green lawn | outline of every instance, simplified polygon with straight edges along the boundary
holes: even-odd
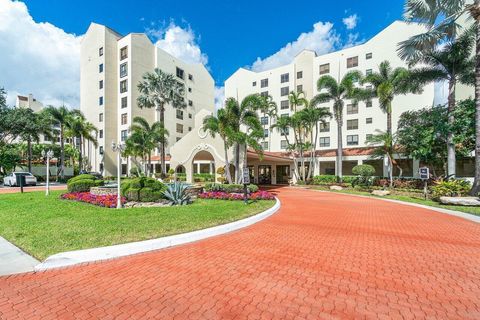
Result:
[[[0,195],[0,235],[7,239],[38,259],[42,260],[53,254],[61,252],[116,244],[155,238],[206,228],[244,218],[265,210],[273,205],[275,201],[265,201],[253,202],[247,205],[240,201],[208,200],[199,199],[189,206],[151,208],[135,208],[118,210],[98,207],[89,204],[58,199],[62,191],[53,191],[49,197],[45,197],[43,192],[20,193]]]
[[[429,206],[435,207],[468,213],[474,215],[480,216],[480,207],[468,207],[462,206],[444,205],[434,201],[430,200],[425,200],[419,197],[414,197],[402,195],[390,195],[382,197],[375,196],[367,192],[350,189],[346,189],[339,191],[331,190],[327,187],[323,186],[312,186],[309,188],[313,189],[334,192],[350,194],[355,194],[368,196],[376,198],[380,198],[396,200],[413,203]]]

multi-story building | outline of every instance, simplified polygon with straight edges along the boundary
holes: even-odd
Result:
[[[393,67],[407,67],[404,61],[399,58],[397,53],[398,43],[425,30],[419,25],[396,21],[365,43],[334,52],[318,56],[312,51],[305,50],[299,53],[291,64],[269,70],[257,72],[241,68],[225,81],[225,96],[241,99],[250,94],[255,93],[271,96],[276,103],[278,116],[288,115],[293,112],[289,103],[288,96],[291,91],[303,92],[309,100],[318,93],[316,82],[323,75],[328,75],[340,80],[348,71],[359,70],[365,75],[378,70],[378,65],[387,59]],[[376,133],[377,130],[386,131],[387,116],[380,108],[377,98],[369,102],[360,102],[356,104],[352,101],[347,101],[344,108],[343,131],[344,160],[342,166],[344,174],[351,174],[352,167],[361,163],[371,163],[376,169],[378,175],[386,175],[386,169],[381,160],[371,160],[371,147],[365,142],[368,136]],[[336,168],[335,159],[337,144],[337,125],[333,117],[326,125],[320,127],[318,135],[316,159],[318,163],[316,174],[335,174]],[[425,85],[422,94],[410,94],[396,96],[393,103],[393,130],[395,131],[399,117],[404,111],[420,109],[435,104],[435,84]],[[287,142],[280,132],[268,129],[274,120],[260,114],[262,122],[265,126],[264,150],[281,154],[286,152]],[[409,159],[402,159],[403,174],[407,176],[415,176],[420,162]],[[460,87],[456,98],[465,98],[473,94],[473,88]],[[469,165],[465,166],[459,164],[458,175],[468,175]],[[329,108],[333,114],[332,101],[320,106]],[[293,132],[289,132],[289,141],[293,141]]]
[[[165,120],[165,126],[169,133],[167,154],[170,147],[192,129],[194,122],[194,116],[201,108],[214,112],[214,81],[204,65],[187,63],[176,58],[154,45],[144,33],[131,33],[124,36],[105,26],[92,23],[82,41],[81,48],[81,71],[80,108],[90,122],[98,128],[98,147],[87,148],[90,152],[87,158],[91,161],[92,170],[99,171],[108,176],[116,174],[116,158],[114,153],[111,149],[112,142],[125,141],[134,117],[140,116],[151,122],[158,121],[158,113],[153,109],[140,109],[137,104],[138,91],[137,86],[146,72],[151,72],[156,68],[175,75],[178,81],[185,86],[185,96],[187,107],[181,110],[166,107]],[[158,162],[158,149],[153,156],[154,162]],[[127,172],[129,164],[125,164],[122,169],[123,173]],[[158,164],[154,170],[159,171]]]

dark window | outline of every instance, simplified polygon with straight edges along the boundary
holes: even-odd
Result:
[[[192,74],[188,74],[188,79],[191,81],[193,81],[193,75]]]
[[[101,130],[103,129],[99,130],[99,138],[103,138],[103,130]]]
[[[366,71],[366,75],[371,75],[372,73],[372,69],[367,69]]]
[[[327,123],[320,123],[320,132],[330,132],[330,122],[325,122]]]
[[[281,100],[280,106],[282,110],[284,109],[288,109],[289,107],[289,101],[287,100],[283,100],[282,102]]]
[[[262,142],[262,148],[263,150],[267,150],[268,148],[268,142],[264,141],[266,142]]]
[[[286,74],[282,74],[281,77],[281,83],[289,82],[289,73],[284,73]]]
[[[183,110],[177,109],[176,110],[176,118],[182,120],[183,120],[183,116],[184,116]]]
[[[121,108],[126,108],[127,106],[127,97],[122,97],[121,100]]]
[[[302,79],[303,77],[303,71],[298,71],[297,74],[297,79]]]
[[[103,113],[100,113],[99,116],[99,122],[103,122]]]
[[[268,87],[268,79],[262,79],[261,82],[261,88]]]
[[[121,133],[121,141],[125,141],[127,139],[128,131],[126,130],[122,130]]]
[[[193,117],[191,113],[188,114],[189,119],[193,119],[191,118]]]
[[[372,102],[371,101],[367,101],[366,103],[366,107],[369,108],[373,106]]]
[[[349,119],[351,120],[347,120],[347,130],[354,130],[358,129],[358,119]]]
[[[357,67],[358,65],[358,56],[353,57],[347,58],[347,68]]]
[[[101,64],[99,64],[99,73],[102,73],[104,69],[104,67],[103,63]]]
[[[281,90],[281,96],[288,96],[289,92],[289,88],[288,86],[286,87],[282,87]]]
[[[320,137],[319,140],[319,146],[322,147],[330,147],[330,137]]]
[[[190,92],[192,92],[192,88],[190,87],[188,87],[188,92],[192,93]]]
[[[268,137],[269,133],[269,130],[268,129],[264,129],[264,137]]]
[[[123,113],[122,115],[121,113],[121,125],[126,125],[127,123],[127,113]]]
[[[303,92],[303,85],[297,85],[297,90],[298,94],[299,92]]]
[[[103,96],[101,97],[99,97],[99,105],[102,106],[103,104]]]
[[[124,93],[127,92],[127,80],[124,80],[120,82],[120,93]]]
[[[99,89],[103,89],[103,80],[100,80],[99,83]]]
[[[178,124],[177,122],[176,127],[176,132],[179,133],[183,133],[183,126],[182,124]]]
[[[127,76],[128,70],[127,66],[127,62],[126,62],[120,65],[120,76],[121,78]]]
[[[263,93],[262,91],[260,95],[264,97],[268,97],[268,91],[264,91]]]
[[[128,58],[128,47],[126,46],[120,49],[120,60],[124,60],[124,59]]]
[[[268,124],[268,120],[269,120],[267,116],[263,116],[265,117],[261,117],[261,123],[262,125],[266,125]]]
[[[371,59],[373,55],[371,54],[373,53],[367,53],[365,59],[366,57],[366,61],[367,60]]]
[[[373,120],[372,118],[366,118],[366,124],[372,124]]]
[[[193,101],[192,100],[188,100],[188,104],[189,106],[193,106]]]
[[[354,145],[358,145],[358,135],[347,135],[347,145],[350,146]]]
[[[287,149],[287,147],[288,145],[286,140],[282,140],[280,141],[281,143],[281,147],[280,145],[281,149]]]
[[[327,64],[323,64],[319,66],[319,73],[320,75],[327,74],[330,72],[330,65],[328,62]]]
[[[99,56],[103,56],[103,47],[100,47],[99,50]]]
[[[176,68],[176,76],[179,78],[184,79],[184,70],[177,67]]]
[[[366,140],[368,140],[372,138],[374,136],[371,134],[366,134]]]
[[[257,86],[255,85],[257,84],[255,80],[253,83],[252,81],[252,86]]]
[[[102,155],[104,154],[104,150],[103,146],[100,146],[99,149],[99,154]]]
[[[348,104],[347,107],[347,114],[358,114],[358,105],[356,104]]]

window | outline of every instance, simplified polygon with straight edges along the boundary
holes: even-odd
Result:
[[[191,131],[192,129],[192,127],[188,127],[188,131]]]
[[[188,106],[193,106],[193,101],[192,100],[188,100]]]
[[[184,114],[183,110],[177,109],[176,110],[176,118],[182,120],[183,120]]]
[[[100,47],[99,50],[99,56],[103,56],[103,47]]]
[[[358,119],[349,119],[351,120],[347,120],[347,130],[354,130],[358,129]]]
[[[99,154],[102,155],[104,154],[104,150],[103,146],[100,146],[99,149]]]
[[[269,135],[269,130],[268,129],[264,129],[264,137],[268,137]]]
[[[103,138],[103,131],[101,128],[99,131],[99,138]]]
[[[183,133],[183,125],[178,123],[176,125],[176,132],[179,133]]]
[[[263,142],[261,143],[262,147],[263,150],[267,150],[268,148],[268,142]]]
[[[191,81],[193,81],[193,75],[192,74],[188,74],[188,79]]]
[[[288,87],[282,87],[281,89],[281,93],[280,91],[281,96],[288,96],[289,92],[289,87],[287,86]]]
[[[320,137],[319,140],[319,146],[322,147],[330,147],[330,137]]]
[[[358,65],[358,56],[353,57],[347,58],[347,68],[351,68],[359,66]]]
[[[372,118],[366,118],[366,124],[372,124],[373,120]]]
[[[366,71],[366,75],[371,75],[372,73],[372,69],[367,69]]]
[[[287,147],[288,145],[286,140],[282,140],[281,139],[280,144],[281,149],[287,149]]]
[[[121,108],[126,108],[127,106],[127,97],[122,97],[121,100]]]
[[[367,53],[365,57],[367,61],[368,60],[371,59],[373,55],[371,54],[373,53]]]
[[[122,130],[121,133],[121,141],[125,141],[127,139],[128,131],[126,130]]]
[[[366,140],[368,140],[372,138],[374,136],[371,134],[366,134]]]
[[[262,91],[260,95],[263,97],[268,97],[268,91],[264,91],[263,93]]]
[[[288,100],[284,100],[280,102],[280,106],[282,110],[287,109],[289,109],[289,102]]]
[[[121,78],[127,76],[128,70],[127,66],[127,62],[126,62],[120,65],[120,76]]]
[[[266,116],[262,117],[261,118],[261,124],[263,125],[267,125],[268,123],[268,117]]]
[[[181,140],[181,137],[176,137],[176,142],[177,142]]]
[[[303,77],[303,71],[298,71],[297,74],[297,79],[302,79]]]
[[[289,128],[286,128],[281,131],[281,136],[285,136],[289,135]]]
[[[268,79],[262,79],[261,82],[261,88],[268,87]]]
[[[283,114],[281,114],[281,116],[282,118],[287,117],[290,115],[287,113]]]
[[[289,73],[284,73],[286,74],[282,74],[281,77],[281,83],[289,82]]]
[[[99,97],[99,105],[102,106],[103,104],[103,96]]]
[[[192,88],[190,87],[188,87],[188,92],[192,93],[190,92],[192,92]]]
[[[347,145],[350,146],[354,145],[358,145],[358,135],[347,135]]]
[[[193,117],[191,113],[188,114],[189,119],[193,119],[191,118]]]
[[[100,80],[99,83],[99,89],[103,89],[103,80]]]
[[[120,60],[124,60],[124,59],[128,58],[128,46],[126,46],[120,49]]]
[[[372,102],[371,101],[367,101],[366,103],[366,107],[369,108],[373,106]]]
[[[176,67],[176,76],[181,79],[184,79],[184,70],[180,68]]]
[[[126,125],[127,123],[127,113],[123,113],[122,115],[121,113],[121,125]]]
[[[99,122],[103,122],[103,113],[100,113],[99,116]]]
[[[102,73],[104,69],[104,67],[103,63],[101,64],[99,64],[99,73]]]
[[[325,122],[327,123],[320,123],[320,132],[330,132],[330,122]]]
[[[320,75],[327,74],[330,72],[330,65],[328,62],[327,64],[323,64],[319,66],[319,73]]]
[[[252,86],[255,87],[257,83],[255,80],[253,83],[252,81]]]
[[[297,91],[298,93],[303,92],[303,85],[297,85]]]
[[[124,80],[120,82],[120,93],[124,93],[127,92],[127,80]]]
[[[347,107],[347,114],[358,114],[358,105],[356,104],[348,104]]]

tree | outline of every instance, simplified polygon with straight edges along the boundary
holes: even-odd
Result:
[[[324,91],[318,94],[312,99],[311,103],[314,107],[322,103],[333,101],[333,105],[334,117],[337,123],[337,152],[336,163],[337,171],[336,171],[338,182],[342,182],[342,162],[343,158],[342,154],[343,150],[343,137],[342,133],[343,121],[343,109],[346,99],[353,99],[356,93],[354,83],[363,77],[359,71],[352,71],[348,73],[338,82],[332,76],[326,75],[319,78],[317,82],[317,89],[320,91]]]
[[[272,126],[271,124],[271,129],[276,129],[281,135],[285,137],[285,140],[287,144],[287,150],[290,151],[293,162],[295,164],[294,169],[294,174],[296,179],[299,180],[300,176],[298,173],[298,169],[295,150],[295,145],[290,142],[289,135],[290,129],[294,128],[292,124],[292,119],[290,115],[282,115],[276,119],[276,121]]]
[[[271,120],[272,118],[276,118],[277,114],[277,104],[275,103],[270,95],[266,96],[261,96],[261,103],[259,107],[260,112],[262,113],[264,117],[268,117],[268,123],[264,124],[262,121],[262,125],[264,129],[270,129],[271,125]],[[271,134],[269,134],[268,137],[268,145],[270,149],[271,143]],[[267,126],[267,128],[264,127]]]
[[[400,177],[402,174],[402,169],[398,164],[394,157],[396,142],[396,135],[393,135],[388,132],[384,132],[377,130],[377,134],[371,136],[367,138],[366,143],[375,146],[370,157],[374,159],[382,159],[387,158],[389,163],[388,168],[388,173],[390,184],[389,182],[390,188],[393,187],[393,166],[397,166],[400,171]]]
[[[141,156],[145,166],[145,174],[148,176],[151,172],[151,152],[160,145],[165,146],[167,138],[169,134],[160,121],[154,122],[151,126],[147,120],[138,116],[133,118],[132,124],[130,128],[131,133],[126,142],[126,147],[133,156],[139,155]]]
[[[0,169],[3,175],[7,174],[14,169],[16,165],[20,162],[21,158],[18,151],[17,146],[13,144],[3,144],[5,145],[0,145]]]
[[[211,115],[203,119],[203,130],[208,132],[214,139],[217,133],[223,141],[224,145],[225,168],[225,172],[226,178],[229,184],[233,184],[230,169],[230,164],[228,156],[228,150],[232,143],[229,137],[229,132],[231,124],[226,109],[219,109],[216,116]]]
[[[60,129],[60,171],[59,173],[62,180],[66,179],[64,171],[65,167],[65,132],[69,124],[72,117],[80,114],[80,111],[75,109],[71,110],[66,107],[67,106],[62,106],[57,108],[52,106],[47,106],[42,112],[50,120],[52,124],[58,126]]]
[[[299,92],[291,91],[288,96],[290,107],[294,113],[291,118],[290,122],[294,133],[295,147],[299,154],[300,161],[301,167],[301,177],[302,181],[305,181],[305,164],[304,155],[305,145],[304,138],[305,133],[303,127],[304,123],[302,118],[297,112],[297,108],[302,107],[308,107],[309,101],[305,98],[305,94],[303,92]],[[297,166],[296,162],[294,166]]]
[[[87,121],[84,115],[80,111],[70,117],[67,124],[66,136],[67,136],[73,139],[78,139],[79,145],[78,149],[79,149],[78,157],[79,161],[79,170],[83,170],[83,160],[85,140],[89,141],[93,143],[96,148],[98,144],[96,137],[98,130],[93,124]]]
[[[476,37],[475,62],[475,91],[476,117],[475,179],[471,191],[471,195],[477,195],[480,191],[480,26],[480,0],[475,0],[472,2],[464,0],[424,1],[416,0],[406,0],[404,17],[406,21],[420,23],[427,27],[427,31],[412,37],[399,45],[399,53],[402,58],[406,59],[410,59],[429,51],[436,47],[440,43],[447,43],[455,41],[459,32],[462,28],[462,24],[458,22],[465,17],[473,18],[473,29]]]
[[[165,128],[165,109],[168,105],[174,109],[182,109],[186,107],[185,101],[184,86],[183,84],[179,82],[173,74],[166,73],[156,67],[152,73],[148,72],[143,75],[142,80],[137,86],[140,93],[137,99],[138,106],[141,108],[155,108],[159,115],[159,121],[163,128]],[[160,147],[161,169],[162,178],[166,177],[165,154],[165,148],[167,140],[163,137]]]

